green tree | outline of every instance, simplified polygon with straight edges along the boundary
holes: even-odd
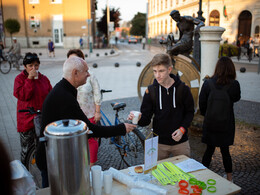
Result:
[[[145,36],[146,19],[146,15],[147,14],[138,12],[131,21],[132,26],[130,30],[130,34],[132,35],[141,36]]]
[[[126,38],[127,34],[128,36],[128,31],[125,29],[123,29],[121,33],[121,36],[125,38]]]
[[[103,9],[102,12],[103,12],[103,16],[101,18],[97,23],[97,25],[98,31],[102,33],[107,35],[107,12],[106,10],[108,9]],[[114,28],[119,27],[119,21],[121,20],[120,17],[121,13],[120,15],[119,7],[118,9],[113,8],[111,9],[110,10],[110,21],[113,22],[114,22]]]
[[[12,34],[17,33],[20,31],[20,24],[18,20],[14,19],[8,19],[4,22],[4,26],[8,33],[9,32],[11,36],[12,39]]]

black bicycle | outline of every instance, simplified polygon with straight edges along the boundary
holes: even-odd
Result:
[[[121,158],[121,161],[119,169],[121,168],[122,164],[122,162],[128,167],[144,163],[144,143],[148,129],[147,128],[139,127],[139,126],[131,132],[126,134],[125,136],[121,136],[111,137],[110,139],[110,143],[115,145],[115,146],[119,153]],[[111,103],[112,108],[115,112],[115,118],[114,125],[119,125],[117,124],[124,123],[131,123],[131,122],[123,119],[119,119],[119,112],[125,108],[126,104],[122,102],[118,103],[112,102],[114,103]],[[113,125],[111,122],[102,110],[101,111],[102,116],[101,119],[101,124],[104,126],[111,126]],[[103,93],[112,92],[112,90],[103,90],[102,88],[101,93],[103,97]]]
[[[23,58],[21,55],[18,59],[14,54],[8,54],[4,56],[5,61],[1,57],[0,60],[0,72],[3,72],[1,73],[6,74],[10,72],[12,68],[13,67],[17,69],[15,70],[20,70],[21,68],[19,67],[23,66]]]
[[[36,110],[32,107],[28,107],[28,109],[20,110],[17,111],[20,112],[27,112],[27,114],[34,115],[35,115],[34,117],[35,135],[34,142],[30,147],[26,155],[25,160],[25,165],[28,170],[32,175],[34,179],[36,185],[39,189],[41,186],[42,181],[41,177],[41,173],[36,164],[35,155],[36,157],[36,148],[38,141],[39,136],[40,138],[41,122],[41,112],[40,110]]]

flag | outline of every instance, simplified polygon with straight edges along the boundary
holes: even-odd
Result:
[[[227,13],[226,6],[224,4],[223,13],[224,17],[227,17]]]

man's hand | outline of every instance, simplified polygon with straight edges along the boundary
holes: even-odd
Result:
[[[127,123],[124,123],[126,129],[126,133],[128,133],[132,131],[136,128],[136,125],[131,124]]]
[[[180,129],[175,130],[172,134],[172,139],[176,141],[177,142],[182,138],[183,134]]]

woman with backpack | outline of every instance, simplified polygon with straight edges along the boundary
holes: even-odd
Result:
[[[220,147],[223,163],[228,180],[232,182],[232,161],[231,156],[229,150],[229,146],[233,145],[234,141],[235,131],[235,122],[233,106],[234,102],[239,101],[241,92],[239,83],[236,79],[236,72],[235,67],[232,61],[229,57],[221,57],[218,61],[216,65],[215,71],[212,77],[204,82],[199,96],[199,106],[201,114],[204,116],[202,142],[207,144],[207,148],[202,159],[202,164],[207,167],[209,167],[213,155],[216,147]]]

